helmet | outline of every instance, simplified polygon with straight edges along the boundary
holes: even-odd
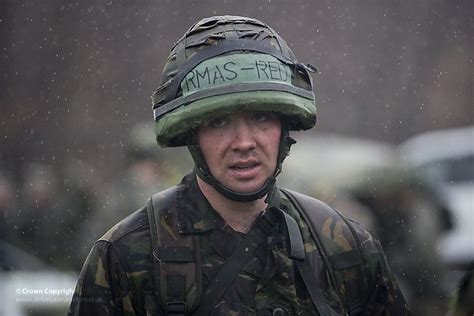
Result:
[[[316,108],[310,73],[315,71],[314,67],[300,63],[286,43],[276,32],[267,25],[256,19],[236,16],[214,16],[202,20],[193,25],[174,45],[164,66],[161,84],[152,96],[156,138],[161,147],[189,146],[197,167],[206,167],[202,154],[189,143],[193,130],[204,121],[216,116],[245,111],[272,111],[282,117],[284,129],[282,139],[284,143],[282,157],[279,161],[279,168],[293,141],[289,141],[288,130],[304,130],[312,128],[316,121]],[[202,177],[205,172],[198,174]]]
[[[316,119],[316,109],[311,78],[308,72],[314,70],[309,66],[299,63],[286,43],[275,31],[265,24],[255,19],[235,16],[216,16],[201,20],[191,27],[173,47],[163,69],[162,83],[152,96],[156,135],[159,145],[163,147],[185,146],[188,133],[211,115],[218,115],[245,110],[267,110],[276,112],[287,117],[290,130],[305,130],[314,126]]]

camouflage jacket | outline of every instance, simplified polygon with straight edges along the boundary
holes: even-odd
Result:
[[[98,240],[87,257],[79,278],[69,311],[69,315],[146,315],[145,297],[154,291],[153,268],[150,231],[146,208],[144,206],[117,224]],[[238,275],[215,307],[212,315],[271,315],[277,306],[288,315],[318,315],[292,259],[287,256],[285,237],[276,233],[266,237],[255,251],[254,256]],[[180,197],[176,215],[180,232],[173,233],[199,234],[202,265],[202,282],[205,290],[244,235],[232,230],[209,204],[198,188],[194,174],[189,174],[178,186]],[[405,301],[382,253],[380,259],[373,262],[371,271],[373,275],[369,299],[365,307],[364,315],[408,315]],[[333,307],[337,310],[337,296],[328,279],[326,271],[315,242],[308,229],[307,225],[290,201],[283,195],[277,200],[273,200],[270,204],[275,204],[292,216],[298,223],[304,243],[306,254],[309,258],[319,284],[314,284],[323,290],[324,296],[335,302]],[[338,228],[337,224],[330,227],[326,234],[333,234]]]

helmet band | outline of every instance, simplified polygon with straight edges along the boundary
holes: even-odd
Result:
[[[189,78],[189,74],[202,62],[217,56],[236,51],[258,52],[261,55],[267,55],[277,60],[279,64],[293,65],[297,68],[296,70],[303,73],[309,78],[308,72],[315,72],[311,67],[291,61],[288,56],[284,56],[272,46],[266,43],[252,40],[243,40],[245,39],[233,40],[231,39],[221,42],[217,45],[212,45],[195,53],[180,69],[176,74],[171,81],[168,81],[158,88],[152,96],[152,101],[154,109],[167,103],[177,98],[179,90],[185,77]],[[260,67],[266,67],[264,64],[260,64]],[[246,54],[232,54],[241,56]],[[262,68],[261,68],[262,76],[264,75]],[[272,75],[276,75],[274,69]],[[266,72],[270,72],[269,68]]]

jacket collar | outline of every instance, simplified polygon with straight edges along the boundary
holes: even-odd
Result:
[[[178,187],[176,195],[177,217],[178,232],[184,234],[203,233],[214,229],[218,225],[223,223],[222,219],[216,211],[212,207],[203,194],[198,186],[195,172],[190,172],[184,176]],[[279,191],[276,187],[270,191],[272,195],[269,205],[269,207],[279,207],[281,200]]]
[[[193,171],[185,175],[178,187],[176,197],[178,227],[179,233],[189,234],[196,233],[202,233],[214,229],[216,220],[218,215],[209,203],[202,193],[197,184],[196,175]]]

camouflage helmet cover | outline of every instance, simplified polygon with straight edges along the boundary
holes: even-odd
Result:
[[[247,110],[272,111],[284,116],[286,125],[291,130],[305,130],[313,127],[316,121],[316,109],[311,77],[308,72],[314,69],[297,61],[293,53],[284,40],[269,26],[255,19],[235,16],[216,16],[201,20],[191,27],[174,45],[164,66],[161,84],[152,97],[155,122],[155,131],[158,143],[162,147],[184,146],[190,131],[204,121],[214,116]]]

